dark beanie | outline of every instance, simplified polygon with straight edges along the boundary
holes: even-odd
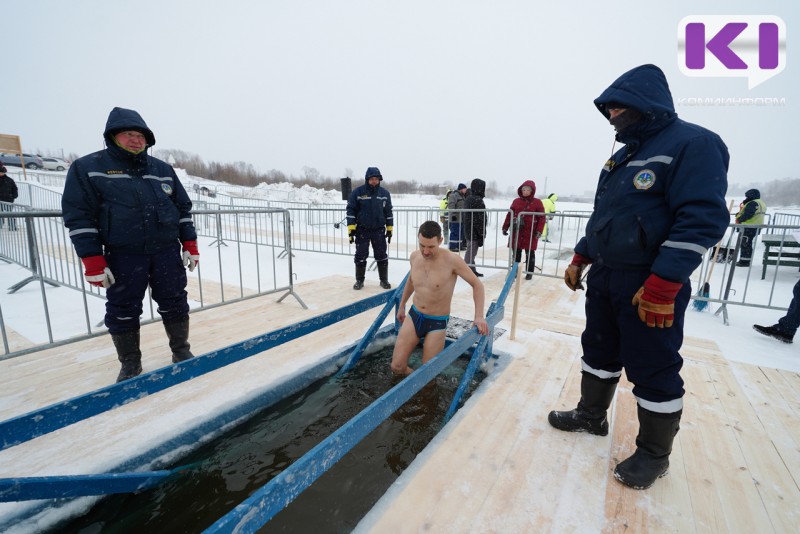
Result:
[[[6,173],[7,171],[6,167],[2,164],[0,162],[0,173]]]
[[[457,190],[465,189],[468,187],[463,183],[459,183],[457,187]]]

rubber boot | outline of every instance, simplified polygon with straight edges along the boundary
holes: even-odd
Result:
[[[548,420],[551,426],[564,431],[577,432],[587,432],[594,435],[607,436],[608,430],[607,411],[613,399],[619,378],[607,379],[601,379],[590,373],[582,372],[581,391],[581,398],[576,408],[569,411],[551,411],[548,416]]]
[[[116,381],[118,383],[137,376],[142,372],[141,360],[142,356],[140,349],[140,330],[134,330],[117,334],[112,334],[112,339],[121,365],[121,369]]]
[[[189,333],[189,316],[181,319],[163,323],[169,341],[169,345],[172,352],[172,363],[178,363],[195,357],[190,350],[190,345],[188,341]]]
[[[355,268],[356,272],[355,279],[356,277],[356,281],[353,287],[354,290],[358,290],[363,289],[366,270],[366,263],[362,264],[356,264]]]
[[[647,489],[659,478],[664,476],[668,473],[669,459],[674,438],[678,431],[682,411],[665,414],[652,412],[637,405],[638,416],[640,427],[636,442],[637,448],[633,455],[617,465],[614,471],[615,478],[625,485],[635,489]]]
[[[381,288],[386,289],[390,289],[391,285],[388,281],[388,261],[385,263],[378,263],[378,270]]]

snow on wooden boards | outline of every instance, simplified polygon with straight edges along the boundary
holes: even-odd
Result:
[[[563,335],[582,328],[582,320],[564,312],[546,314],[534,299],[542,299],[557,310],[562,301],[557,288],[561,281],[538,279],[537,284],[524,289],[527,297],[521,300],[520,337],[513,344],[504,336],[495,343],[496,350],[512,353],[507,366],[485,382],[446,428],[412,464],[358,528],[358,532],[710,532],[795,532],[800,513],[800,374],[726,361],[713,341],[687,337],[683,348],[686,391],[683,420],[673,447],[669,474],[648,490],[636,491],[619,484],[612,475],[616,464],[634,452],[638,424],[632,386],[623,376],[610,413],[611,433],[606,437],[556,431],[545,420],[550,409],[573,409],[580,395],[580,344],[577,335]]]

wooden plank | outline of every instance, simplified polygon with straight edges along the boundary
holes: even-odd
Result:
[[[505,369],[468,402],[469,407],[454,418],[444,446],[438,447],[443,440],[437,438],[424,453],[424,464],[401,494],[392,499],[386,514],[368,529],[373,532],[466,531],[497,531],[499,521],[503,517],[512,522],[519,521],[517,527],[548,528],[552,503],[541,502],[543,495],[535,481],[541,472],[552,470],[552,465],[532,460],[544,449],[538,441],[545,435],[553,435],[539,407],[542,402],[551,402],[561,389],[575,355],[565,359],[561,345],[548,344],[553,350],[547,350],[546,344],[532,340],[525,344],[524,356],[512,360]],[[530,514],[514,513],[515,503],[528,502],[524,507]],[[513,503],[508,503],[509,491],[520,493]],[[557,369],[556,379],[546,369]],[[523,454],[532,455],[527,461]]]
[[[767,525],[780,532],[791,532],[797,527],[798,511],[800,503],[800,494],[796,478],[790,470],[800,468],[796,443],[788,437],[776,413],[781,408],[779,403],[772,402],[759,413],[754,409],[753,398],[757,401],[761,394],[756,381],[744,381],[742,386],[731,373],[725,373],[713,366],[709,373],[727,396],[724,406],[734,429],[734,436],[744,456],[743,470],[747,471],[752,478],[751,482],[759,496],[758,502],[747,503],[753,511],[766,511],[768,518],[758,515],[762,530]]]

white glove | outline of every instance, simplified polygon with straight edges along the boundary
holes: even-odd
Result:
[[[191,254],[188,250],[183,250],[182,254],[183,264],[190,272],[194,271],[199,261],[200,256]]]
[[[88,283],[95,286],[99,287],[108,288],[115,283],[115,279],[111,271],[107,266],[101,273],[89,275],[90,274],[85,274],[85,278]]]

